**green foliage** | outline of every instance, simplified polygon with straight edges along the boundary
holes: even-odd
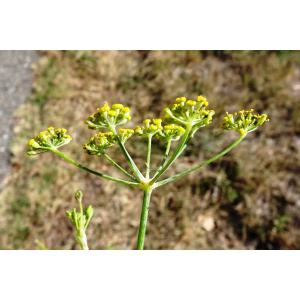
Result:
[[[283,215],[274,220],[274,224],[273,227],[274,231],[280,233],[286,231],[287,227],[291,220],[289,216],[285,215]]]

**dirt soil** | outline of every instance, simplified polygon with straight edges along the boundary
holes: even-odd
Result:
[[[225,133],[219,128],[225,112],[251,108],[268,114],[271,120],[266,126],[249,135],[241,145],[225,157],[199,172],[154,192],[150,208],[149,223],[145,247],[149,249],[300,249],[300,152],[300,52],[268,51],[52,51],[40,53],[40,59],[34,69],[35,82],[31,97],[14,115],[14,139],[11,144],[12,162],[12,172],[0,196],[0,247],[4,249],[29,249],[46,247],[50,249],[76,249],[71,226],[65,216],[65,210],[74,207],[73,193],[79,188],[83,190],[86,204],[93,204],[95,212],[88,234],[91,249],[130,249],[135,248],[142,194],[76,170],[48,152],[36,158],[28,158],[25,154],[27,140],[48,126],[66,127],[75,140],[63,149],[75,158],[93,168],[110,174],[115,172],[100,158],[90,157],[82,152],[82,145],[93,134],[82,121],[105,102],[121,102],[132,107],[132,126],[141,122],[143,118],[159,116],[162,109],[180,96],[195,97],[202,94],[209,98],[210,106],[217,112],[212,125],[199,131],[183,155],[173,167],[172,172],[181,170],[213,155],[235,138],[234,133]],[[138,165],[142,165],[145,151],[143,140],[138,139],[127,145]],[[161,146],[154,148],[154,160],[158,160]],[[124,163],[119,153],[115,151],[114,156]]]

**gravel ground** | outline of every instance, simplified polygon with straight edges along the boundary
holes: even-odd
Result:
[[[5,176],[9,170],[9,144],[11,136],[12,116],[17,107],[23,103],[29,95],[32,83],[32,79],[31,64],[37,59],[37,55],[35,51],[0,51],[0,159],[0,186]]]

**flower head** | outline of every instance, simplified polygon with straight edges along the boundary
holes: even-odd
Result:
[[[45,130],[41,132],[35,137],[29,140],[28,145],[29,147],[27,153],[29,155],[34,155],[49,151],[50,150],[54,148],[56,149],[64,145],[69,143],[72,139],[72,137],[71,136],[67,134],[67,130],[63,128],[58,128],[50,127]]]
[[[118,135],[122,143],[125,143],[129,137],[130,138],[134,133],[134,130],[132,129],[124,128],[120,128],[118,131]]]
[[[163,131],[162,129],[159,135],[162,139],[169,141],[176,141],[184,134],[185,130],[183,127],[175,124],[168,124],[164,126],[163,127]]]
[[[137,126],[135,129],[135,133],[138,135],[146,137],[149,136],[153,136],[159,133],[163,128],[161,124],[162,123],[162,119],[155,119],[149,120],[151,119],[145,119],[142,126]]]
[[[189,124],[195,127],[199,128],[207,125],[211,123],[213,116],[215,112],[212,110],[207,110],[208,102],[206,98],[202,96],[198,96],[196,100],[189,100],[185,97],[181,97],[176,99],[173,105],[164,109],[165,117],[166,121],[171,120],[177,124],[185,126]]]
[[[116,143],[116,137],[113,132],[99,132],[91,138],[89,142],[87,144],[83,145],[83,147],[86,152],[91,155],[100,155],[104,153],[105,151]]]
[[[265,114],[253,114],[253,109],[249,110],[244,110],[230,114],[227,111],[226,115],[223,120],[223,128],[226,130],[232,130],[237,131],[241,135],[243,136],[250,132],[254,131],[255,130],[266,122],[269,121],[268,116]]]
[[[99,129],[104,128],[111,129],[111,127],[113,127],[121,125],[127,123],[131,118],[130,111],[129,107],[126,107],[121,104],[114,104],[110,107],[106,102],[102,107],[97,109],[97,112],[89,117],[88,118],[85,122],[88,126],[89,128],[94,129]]]

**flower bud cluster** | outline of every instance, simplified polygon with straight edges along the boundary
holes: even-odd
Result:
[[[126,107],[121,104],[114,104],[110,107],[106,102],[101,108],[98,108],[96,113],[92,115],[85,121],[89,128],[94,129],[103,129],[101,128],[111,129],[111,127],[122,125],[128,122],[131,118],[130,111],[129,107]]]
[[[185,129],[181,126],[174,124],[168,124],[164,126],[163,125],[163,130],[161,130],[160,135],[161,138],[167,141],[176,141],[185,133]]]
[[[161,124],[162,124],[162,119],[155,119],[149,120],[151,119],[145,119],[142,126],[137,126],[135,129],[135,133],[140,136],[146,137],[149,136],[153,136],[160,133],[163,128]]]
[[[223,128],[226,130],[233,130],[237,132],[242,136],[244,136],[248,133],[255,130],[266,122],[269,121],[268,116],[265,114],[253,114],[254,110],[252,109],[250,110],[244,110],[230,114],[227,111],[226,115],[223,120]]]
[[[127,140],[128,139],[133,135],[135,131],[132,129],[124,128],[120,128],[118,131],[118,135],[122,143],[125,143]]]
[[[35,137],[29,140],[28,145],[28,149],[27,154],[30,155],[34,155],[49,151],[51,149],[55,148],[55,149],[67,144],[72,140],[71,136],[67,134],[67,130],[63,128],[58,128],[50,127],[45,130],[41,132]]]
[[[73,209],[66,212],[66,214],[68,218],[78,231],[82,230],[86,230],[88,226],[93,215],[93,209],[91,205],[86,208],[80,209],[80,211],[77,211],[76,208]],[[80,206],[82,205],[82,196],[83,196],[81,191],[76,191],[75,196],[76,200],[78,201]]]
[[[181,97],[176,99],[173,105],[164,109],[165,117],[166,121],[171,120],[175,123],[181,125],[190,125],[199,128],[207,125],[212,122],[212,118],[215,113],[213,110],[207,110],[208,102],[206,98],[202,96],[198,96],[196,100],[189,100],[185,97]]]
[[[82,203],[82,199],[83,195],[81,191],[80,190],[75,193],[75,197],[76,199],[79,203],[79,211],[76,210],[76,208],[73,209],[65,212],[67,217],[75,228],[75,235],[76,239],[81,246],[83,248],[87,247],[87,243],[86,234],[85,232],[90,222],[93,215],[93,209],[91,205],[90,204],[87,208],[83,208]]]
[[[115,134],[112,132],[99,132],[91,138],[89,142],[83,146],[84,149],[88,154],[93,155],[99,155],[103,154],[106,150],[112,146],[117,142]]]

